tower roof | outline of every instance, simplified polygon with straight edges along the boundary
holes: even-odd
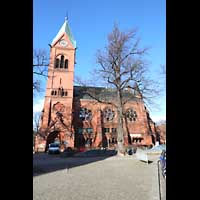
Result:
[[[63,33],[66,33],[69,38],[69,39],[71,42],[74,48],[76,48],[76,41],[74,39],[69,27],[68,23],[67,18],[65,18],[65,22],[64,23],[60,29],[56,36],[53,40],[51,44],[53,45],[60,37]]]

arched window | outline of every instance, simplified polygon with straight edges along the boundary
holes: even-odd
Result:
[[[126,118],[130,121],[136,121],[137,115],[136,110],[135,112],[133,108],[131,108],[127,110],[126,114]]]
[[[57,91],[54,91],[54,95],[57,95]]]
[[[60,64],[60,68],[64,68],[64,56],[62,54]]]
[[[64,95],[67,96],[67,92],[66,90]]]
[[[58,88],[58,95],[62,94],[61,93],[61,88]]]
[[[54,90],[52,90],[51,93],[51,95],[54,95]]]
[[[64,96],[64,89],[62,87],[61,92],[61,96]]]
[[[63,68],[68,69],[68,60],[67,58],[66,60],[64,55],[63,55],[59,56],[59,57],[55,59],[55,68]]]
[[[68,59],[65,59],[65,69],[68,69]]]
[[[55,68],[58,68],[59,66],[59,62],[60,62],[59,58],[56,58],[55,63]]]

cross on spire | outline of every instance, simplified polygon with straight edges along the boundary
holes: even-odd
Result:
[[[68,12],[66,12],[65,22],[66,21],[68,21]]]

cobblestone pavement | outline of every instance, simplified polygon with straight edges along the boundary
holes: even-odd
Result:
[[[45,170],[52,165],[55,169],[55,163],[58,163],[63,166],[58,170],[56,170],[36,176],[33,177],[33,200],[110,200],[160,200],[159,185],[158,177],[159,179],[157,161],[159,158],[158,154],[149,156],[149,160],[153,161],[152,163],[148,164],[135,159],[134,156],[119,157],[115,156],[104,159],[95,160],[95,158],[62,158],[54,156],[44,155],[40,157],[36,155],[34,162],[34,166],[36,165],[42,169],[40,170]],[[70,168],[68,166],[76,166]],[[73,165],[74,162],[78,165]]]

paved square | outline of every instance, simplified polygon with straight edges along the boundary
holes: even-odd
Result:
[[[33,177],[33,200],[110,200],[160,200],[159,191],[159,186],[157,161],[159,157],[158,155],[153,155],[149,156],[149,160],[154,161],[149,164],[140,161],[131,156],[119,157],[115,156],[95,161],[95,158],[62,158],[54,156],[45,155],[45,157],[39,161],[34,163],[34,165],[39,165],[45,169],[52,165],[55,169],[55,164],[59,161],[62,166],[59,170],[52,170],[51,172],[36,176]],[[48,165],[47,161],[49,156],[50,161]],[[77,164],[72,167],[74,163],[79,163],[79,165]],[[84,161],[88,160],[88,162]]]

